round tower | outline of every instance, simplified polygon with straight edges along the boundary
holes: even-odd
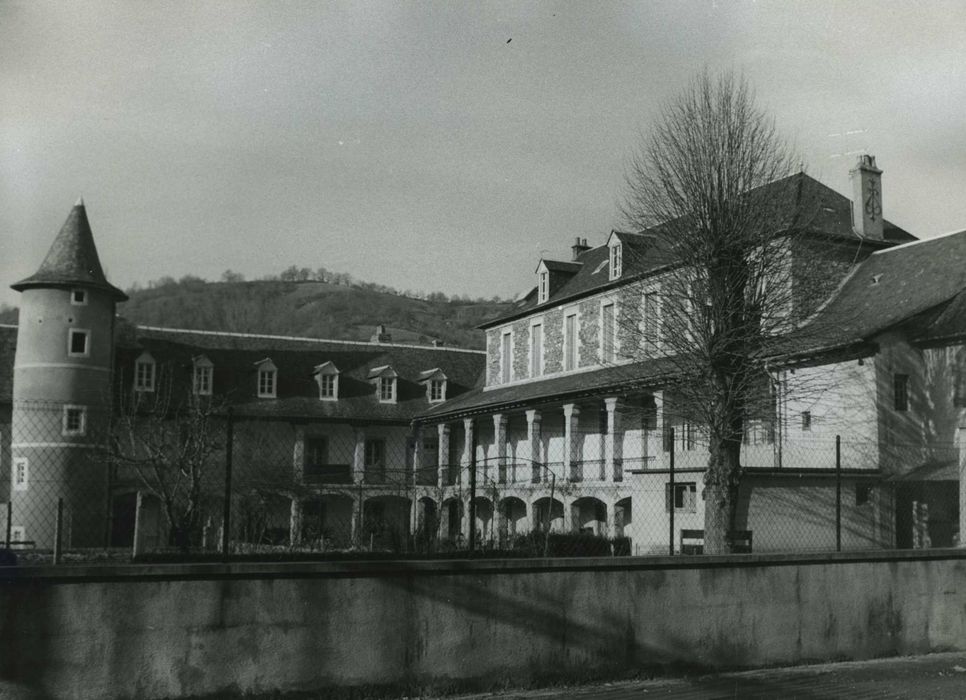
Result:
[[[109,424],[113,357],[113,328],[116,304],[128,297],[105,280],[82,199],[72,209],[37,273],[11,286],[21,294],[13,384],[11,489],[13,540],[33,542],[37,548],[53,547],[58,499],[63,499],[62,542],[63,547],[103,546],[108,532],[108,460],[106,450]]]

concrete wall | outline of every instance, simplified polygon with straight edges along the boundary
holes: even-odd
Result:
[[[711,668],[742,667],[966,649],[966,557],[958,551],[877,556],[767,557],[584,560],[204,566],[12,570],[0,588],[0,613],[5,640],[0,665],[2,687],[32,689],[54,698],[121,697],[155,698],[220,692],[244,693],[360,686],[428,687],[493,686],[533,679],[562,679],[671,665]]]

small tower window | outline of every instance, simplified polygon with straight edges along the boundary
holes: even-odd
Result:
[[[86,407],[69,405],[64,407],[62,431],[64,436],[81,436],[86,434]]]
[[[193,365],[193,392],[195,395],[208,396],[212,394],[213,379],[213,364],[205,357],[195,358]]]
[[[155,389],[156,367],[153,357],[148,353],[144,353],[135,361],[135,373],[134,390],[137,392],[153,392]]]
[[[13,460],[14,481],[14,489],[19,491],[26,490],[28,486],[29,474],[29,463],[27,458],[23,457],[18,457]]]
[[[86,290],[80,289],[73,289],[71,292],[71,305],[87,305],[87,294]]]
[[[73,329],[69,329],[68,346],[68,355],[72,357],[89,357],[89,331],[82,329]]]

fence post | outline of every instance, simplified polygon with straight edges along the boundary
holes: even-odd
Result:
[[[553,507],[555,492],[555,472],[550,470],[551,482],[550,499],[548,505],[548,514],[545,534],[544,557],[545,559],[548,555],[551,525],[553,518]]]
[[[143,493],[139,490],[136,496],[136,504],[135,515],[134,532],[132,548],[132,559],[136,559],[142,552],[141,540],[143,536],[143,526],[142,522],[143,512]]]
[[[841,552],[841,524],[842,486],[841,457],[841,446],[840,435],[836,435],[835,442],[835,458],[836,482],[836,551]]]
[[[669,464],[669,555],[674,556],[675,522],[675,451],[674,430],[673,426],[667,428],[668,432],[668,440],[670,448],[669,455],[670,459]]]
[[[958,447],[959,467],[958,471],[959,479],[959,525],[960,523],[958,546],[962,547],[966,546],[966,425],[958,428],[959,443]]]
[[[232,483],[233,451],[233,419],[234,414],[233,407],[228,407],[227,412],[226,437],[225,476],[224,506],[223,513],[222,538],[221,547],[224,560],[228,561],[229,553]]]
[[[63,498],[59,496],[57,503],[57,511],[54,542],[53,561],[54,565],[60,565],[62,556],[62,541],[63,519]]]
[[[6,537],[5,535],[6,548],[9,549],[11,545],[12,527],[12,500],[7,501],[6,526]]]
[[[469,533],[468,548],[471,555],[475,551],[476,541],[476,529],[475,525],[476,517],[476,480],[477,476],[476,469],[476,459],[477,433],[474,419],[473,425],[470,452],[470,492],[469,515]]]

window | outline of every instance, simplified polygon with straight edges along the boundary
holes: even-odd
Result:
[[[752,419],[745,422],[743,437],[743,443],[752,446],[756,446],[769,445],[774,443],[775,433],[773,424],[769,421],[765,421],[760,419]]]
[[[662,448],[664,452],[671,452],[674,448],[674,428],[670,425],[665,425],[662,434]]]
[[[77,436],[84,435],[86,431],[86,408],[79,406],[65,406],[63,411],[62,432],[63,436]]]
[[[666,484],[665,503],[666,512],[670,512],[672,502],[675,512],[679,512],[692,513],[696,512],[697,493],[696,492],[696,482],[683,482],[673,484],[673,493],[671,483]]]
[[[13,459],[14,483],[14,490],[27,490],[29,479],[29,464],[27,458],[22,457],[18,457]]]
[[[954,368],[954,406],[961,408],[966,407],[966,358],[963,358],[958,366]]]
[[[324,437],[310,437],[305,440],[303,477],[306,482],[319,481],[323,476],[325,467],[328,463],[328,440]]]
[[[903,374],[894,374],[894,407],[896,411],[908,411],[908,387],[909,375]]]
[[[549,297],[549,272],[545,270],[538,273],[538,303],[543,303],[547,301]]]
[[[396,377],[379,377],[379,398],[380,402],[394,403],[396,400]]]
[[[509,383],[512,378],[512,332],[505,332],[501,337],[501,383]]]
[[[385,440],[381,439],[366,439],[364,449],[364,468],[367,480],[371,481],[376,480],[380,480],[384,478],[386,469],[385,456]]]
[[[616,279],[622,275],[622,246],[618,243],[611,246],[609,251],[610,255],[609,275],[609,279],[612,280]]]
[[[565,316],[564,325],[564,370],[572,370],[576,368],[578,355],[577,315],[575,311]]]
[[[681,437],[682,449],[688,451],[696,449],[697,433],[695,425],[689,422],[684,422],[681,427]]]
[[[616,341],[615,332],[616,328],[615,317],[615,306],[612,302],[602,306],[601,312],[602,316],[601,326],[602,330],[601,343],[601,358],[603,363],[613,363],[616,358]]]
[[[807,432],[811,431],[812,421],[812,417],[810,411],[803,411],[801,415],[801,428],[803,432]]]
[[[431,379],[429,386],[429,398],[430,402],[440,402],[445,400],[445,380],[439,379]]]
[[[68,343],[68,355],[74,357],[89,357],[89,331],[78,329],[70,329]]]
[[[263,398],[276,398],[276,386],[277,370],[273,367],[266,367],[258,370],[258,383],[257,387],[258,393],[258,397]]]
[[[653,353],[657,351],[659,339],[659,315],[658,297],[656,291],[645,292],[643,299],[642,308],[643,314],[643,334],[645,351]]]
[[[855,506],[863,506],[871,503],[872,493],[872,486],[868,484],[856,484],[855,489]]]
[[[320,399],[327,400],[325,399],[332,400],[337,398],[337,375],[329,374],[319,374],[319,383]]]
[[[73,289],[71,292],[71,305],[87,305],[87,294],[85,290],[81,289]]]
[[[530,333],[530,346],[529,351],[530,373],[530,377],[536,377],[543,374],[543,343],[542,324],[538,323],[531,326]]]
[[[155,388],[155,373],[156,366],[152,357],[148,354],[144,354],[135,361],[135,378],[134,389],[138,392],[152,392]]]
[[[196,363],[194,367],[193,378],[193,392],[197,395],[212,395],[213,373],[213,367],[209,362],[208,364]]]

